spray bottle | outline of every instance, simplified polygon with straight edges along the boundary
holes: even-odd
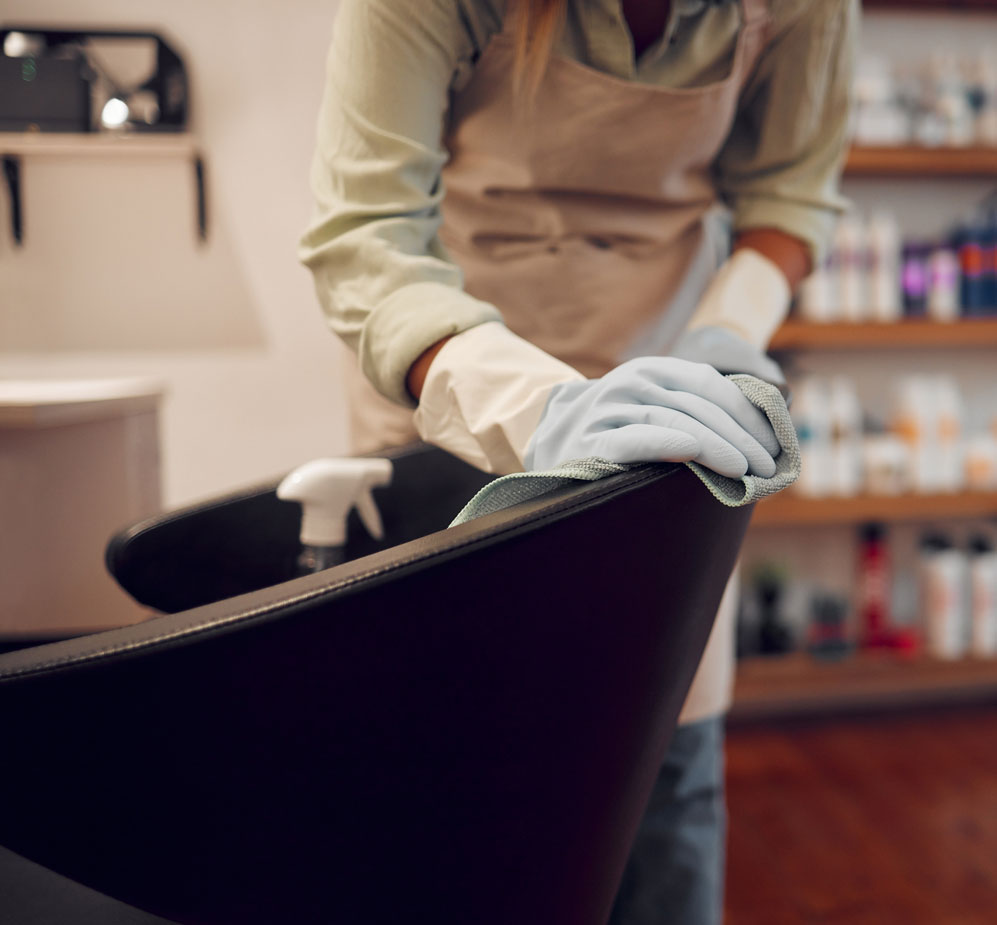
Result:
[[[364,525],[374,539],[383,538],[383,525],[372,494],[373,487],[389,484],[392,477],[392,462],[382,458],[324,458],[308,462],[290,473],[277,487],[277,496],[283,500],[300,502],[302,506],[300,538],[302,550],[298,560],[299,571],[303,574],[320,571],[343,562],[348,514],[355,505]]]

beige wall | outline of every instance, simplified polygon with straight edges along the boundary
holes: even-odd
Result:
[[[346,451],[344,406],[338,379],[339,344],[324,326],[307,272],[297,264],[294,248],[311,210],[307,175],[335,0],[293,0],[287,3],[175,0],[5,0],[2,18],[7,22],[163,29],[184,56],[191,80],[193,128],[204,151],[208,170],[210,237],[204,246],[195,239],[192,168],[185,160],[60,157],[24,160],[25,246],[17,250],[10,239],[7,196],[0,196],[0,377],[151,375],[168,383],[162,430],[165,504],[173,505],[275,475],[309,458]]]

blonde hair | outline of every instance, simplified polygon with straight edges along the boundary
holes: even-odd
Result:
[[[564,20],[567,0],[507,0],[515,44],[515,59],[513,77],[517,95],[532,100],[544,76],[556,41]]]

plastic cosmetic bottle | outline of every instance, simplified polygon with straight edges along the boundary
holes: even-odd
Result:
[[[953,248],[944,245],[932,251],[928,263],[927,315],[935,321],[947,322],[957,320],[961,312],[960,293],[960,265],[958,255]]]
[[[951,660],[963,657],[968,649],[969,640],[967,556],[941,534],[928,534],[922,539],[919,562],[922,623],[927,651],[938,658]]]
[[[832,479],[830,410],[824,381],[818,378],[810,378],[802,381],[794,394],[791,416],[797,431],[801,456],[801,475],[795,487],[800,494],[816,497],[828,495],[831,490]]]
[[[960,231],[958,249],[961,276],[960,297],[963,314],[969,317],[983,316],[987,313],[988,289],[986,274],[986,243],[987,229],[978,216]]]
[[[971,538],[969,546],[969,565],[972,633],[971,638],[971,651],[974,656],[986,658],[997,656],[997,552],[989,538],[980,534]]]
[[[868,281],[869,308],[873,321],[888,322],[898,320],[902,313],[902,305],[900,281],[900,265],[901,247],[900,232],[896,221],[890,213],[879,211],[870,217],[867,233],[869,272]]]
[[[834,238],[835,264],[837,271],[837,288],[842,320],[850,322],[866,321],[868,314],[867,272],[868,256],[865,229],[859,215],[847,214],[840,218],[835,229]]]
[[[869,524],[862,528],[859,547],[857,586],[858,598],[856,608],[860,640],[865,647],[878,647],[891,646],[893,642],[890,624],[891,575],[887,541],[883,527],[878,524]]]
[[[902,379],[899,383],[893,431],[906,442],[909,451],[911,488],[916,492],[932,494],[941,488],[940,467],[940,450],[938,436],[938,418],[935,397],[928,381],[925,377],[912,376]]]
[[[927,303],[928,273],[926,249],[922,244],[911,243],[904,246],[902,261],[902,285],[904,314],[909,317],[920,317],[925,314]]]
[[[345,546],[347,534],[347,519],[354,506],[371,537],[378,539],[383,538],[383,525],[372,494],[373,487],[389,484],[392,477],[392,462],[385,458],[318,458],[291,472],[278,486],[277,495],[284,500],[299,502],[303,507],[300,533],[301,551],[298,560],[299,572],[303,574],[319,571],[342,563],[345,559]]]
[[[949,376],[938,376],[933,379],[928,391],[934,403],[937,423],[938,472],[937,477],[937,487],[942,491],[954,492],[962,490],[965,484],[965,446],[963,434],[964,412],[961,396],[955,380]]]
[[[831,434],[831,489],[834,494],[848,497],[858,493],[862,484],[862,412],[855,386],[851,380],[842,376],[834,376],[829,383],[829,411]]]
[[[834,265],[835,257],[830,256],[801,283],[797,304],[801,317],[808,322],[819,323],[833,322],[838,320],[839,309],[834,283],[836,272]]]

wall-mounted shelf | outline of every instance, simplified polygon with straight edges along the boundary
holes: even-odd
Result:
[[[145,158],[168,157],[190,158],[197,155],[198,147],[194,136],[188,133],[95,133],[89,134],[71,133],[24,132],[20,133],[0,133],[0,153],[6,155],[29,156],[64,156],[68,157],[95,156],[105,158],[111,156],[141,157]]]
[[[751,523],[753,527],[783,527],[858,524],[866,522],[913,522],[937,519],[965,519],[997,517],[997,492],[968,492],[937,494],[871,495],[817,498],[804,497],[789,490],[767,498],[757,504]]]
[[[775,333],[770,344],[770,350],[839,350],[933,348],[997,348],[997,318],[967,319],[949,323],[914,319],[885,323],[815,323],[791,320],[784,323]]]
[[[992,0],[862,0],[862,5],[865,9],[874,10],[888,10],[908,12],[917,10],[949,13],[956,12],[997,12],[997,4]]]
[[[198,238],[203,241],[207,235],[207,223],[204,160],[194,137],[187,133],[66,133],[24,132],[20,133],[0,133],[0,159],[10,199],[11,231],[16,244],[21,245],[24,239],[24,219],[21,190],[22,158],[49,158],[53,157],[72,159],[90,158],[169,159],[181,158],[190,161],[194,169],[196,189],[196,215]]]
[[[997,177],[997,146],[949,147],[871,147],[855,146],[849,152],[845,166],[845,175],[882,178],[916,177]]]
[[[997,660],[969,659],[946,661],[923,656],[905,657],[886,652],[861,652],[838,661],[822,661],[802,653],[761,658],[755,657],[742,660],[738,665],[731,716],[734,720],[896,706],[997,699]]]

